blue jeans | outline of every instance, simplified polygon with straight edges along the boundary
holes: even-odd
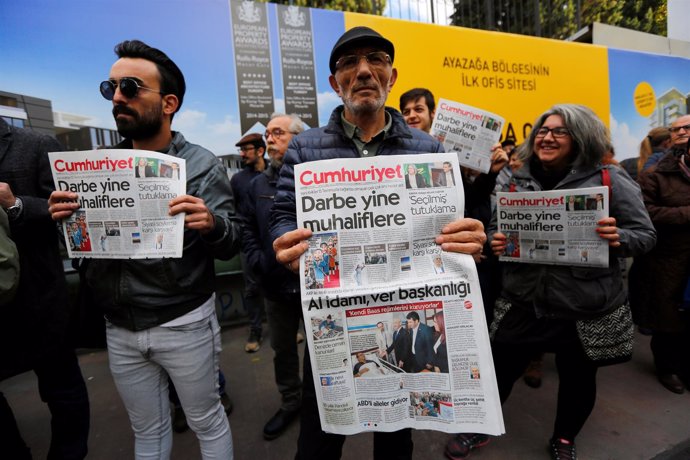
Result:
[[[169,394],[169,399],[175,408],[181,406],[180,400],[177,394],[175,387],[170,378],[168,378]],[[218,390],[220,397],[226,393],[225,388],[226,384],[226,380],[223,371],[219,369],[219,390]]]
[[[233,459],[232,441],[229,424],[218,394],[218,381],[220,345],[220,329],[215,313],[207,318],[187,325],[174,327],[157,327],[135,332],[107,323],[107,340],[111,373],[128,413],[135,436],[135,459],[169,459],[172,446],[172,436],[168,389],[168,375],[174,383],[190,428],[195,432],[200,443],[202,459]]]

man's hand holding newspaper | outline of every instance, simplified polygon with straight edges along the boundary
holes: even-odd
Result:
[[[447,225],[442,229],[442,233],[435,238],[436,243],[440,245],[444,251],[469,254],[478,261],[484,244],[487,238],[481,221],[469,218],[461,218]],[[306,240],[312,236],[312,231],[304,228],[300,228],[286,233],[274,241],[273,246],[276,256],[276,260],[294,273],[299,273],[299,257],[308,250],[309,246]]]

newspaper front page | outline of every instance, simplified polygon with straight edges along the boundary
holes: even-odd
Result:
[[[313,230],[309,249],[301,258],[302,303],[322,427],[330,433],[351,434],[367,431],[393,431],[408,427],[453,432],[477,432],[498,435],[505,432],[475,264],[471,256],[442,251],[433,239],[445,225],[463,216],[464,200],[456,154],[446,153],[329,160],[305,163],[295,167],[298,226]],[[445,185],[440,185],[439,175],[446,177]]]
[[[157,258],[182,256],[184,224],[184,214],[172,217],[168,215],[168,204],[171,199],[186,192],[186,167],[184,159],[151,151],[141,150],[114,149],[48,153],[56,190],[76,192],[81,207],[62,223],[69,258]]]
[[[507,236],[507,247],[505,253],[498,258],[503,261],[600,267],[608,267],[609,259],[609,250],[608,241],[600,238],[596,230],[598,221],[608,216],[609,202],[608,188],[604,186],[579,189],[512,193],[501,192],[497,194],[498,231]]]
[[[456,152],[461,165],[485,173],[489,172],[491,165],[491,147],[499,141],[505,120],[497,115],[483,110],[446,99],[440,98],[436,110],[430,133],[442,143],[447,152]]]

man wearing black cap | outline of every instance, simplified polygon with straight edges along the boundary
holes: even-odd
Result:
[[[251,181],[265,170],[266,164],[264,157],[266,145],[260,133],[250,133],[241,138],[236,145],[244,166],[240,172],[234,174],[231,179],[231,184],[236,204],[236,208],[241,212],[243,208],[243,202]],[[260,348],[262,339],[262,323],[263,303],[260,292],[258,276],[248,262],[245,252],[241,251],[244,283],[244,304],[248,314],[250,325],[250,333],[244,350],[249,353],[257,352]]]
[[[394,109],[385,107],[387,97],[397,78],[397,70],[392,67],[395,51],[392,43],[370,28],[356,27],[342,35],[332,49],[329,64],[332,75],[328,78],[331,85],[344,103],[333,111],[327,126],[306,131],[292,140],[280,173],[271,222],[271,233],[275,240],[273,244],[278,262],[296,273],[299,268],[299,258],[308,248],[307,240],[313,233],[305,228],[297,228],[294,180],[294,164],[324,159],[369,157],[377,155],[410,154],[444,151],[441,144],[423,131],[408,128],[401,114]],[[308,351],[304,361],[304,381],[300,436],[298,442],[297,459],[340,459],[345,436],[322,432],[320,424],[313,376]],[[471,219],[460,219],[444,227],[442,234],[436,237],[436,241],[445,250],[479,255],[486,239],[481,222]],[[410,428],[391,433],[374,432],[374,459],[411,459],[413,446]]]

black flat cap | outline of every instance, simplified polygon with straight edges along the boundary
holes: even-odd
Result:
[[[239,142],[234,145],[239,147],[248,144],[252,144],[262,146],[265,148],[265,144],[261,134],[257,133],[250,133],[241,138]]]
[[[346,50],[355,46],[371,46],[382,50],[389,54],[393,63],[395,50],[392,43],[377,32],[370,28],[362,26],[358,26],[346,31],[338,40],[332,49],[329,61],[329,67],[332,74],[335,74],[335,66],[336,62]]]

